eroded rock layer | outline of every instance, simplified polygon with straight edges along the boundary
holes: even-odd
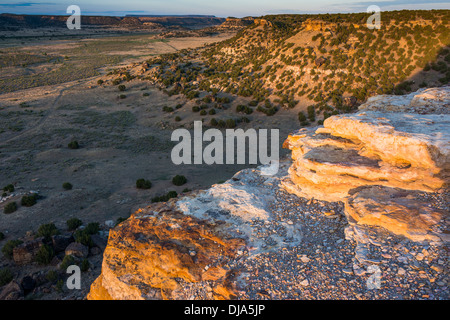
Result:
[[[325,120],[322,128],[302,129],[288,137],[284,144],[285,148],[291,149],[293,163],[289,170],[289,178],[283,183],[285,190],[306,198],[312,198],[328,201],[344,201],[346,205],[346,213],[351,224],[380,226],[395,234],[405,236],[414,241],[440,240],[431,229],[446,216],[442,211],[430,208],[426,202],[414,200],[417,192],[435,192],[446,189],[450,181],[450,115],[447,111],[450,102],[449,87],[422,90],[406,96],[383,96],[371,98],[357,113],[333,116]],[[425,112],[425,107],[429,107],[429,112]]]
[[[114,300],[169,299],[185,298],[179,290],[183,283],[207,283],[211,290],[210,298],[221,299],[230,299],[233,295],[233,289],[228,280],[230,273],[222,267],[229,259],[234,257],[238,248],[246,244],[241,239],[220,237],[220,227],[207,221],[203,221],[192,216],[184,215],[173,207],[171,203],[154,205],[138,211],[131,217],[111,231],[104,254],[101,275],[91,287],[88,299],[97,300],[116,299]]]

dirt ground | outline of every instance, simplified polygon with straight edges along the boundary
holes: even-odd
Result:
[[[126,83],[126,99],[118,99],[120,93],[116,86],[97,86],[97,76],[87,79],[0,94],[0,187],[13,183],[16,196],[0,203],[0,212],[8,202],[15,201],[19,204],[18,210],[11,214],[0,214],[0,230],[6,237],[2,242],[22,236],[28,231],[36,231],[40,225],[52,222],[63,229],[68,218],[76,217],[87,223],[126,218],[135,210],[150,203],[151,197],[163,195],[172,189],[180,193],[185,189],[201,189],[229,178],[238,171],[251,165],[174,165],[169,157],[174,144],[169,140],[173,129],[180,127],[191,128],[193,121],[202,119],[209,124],[210,115],[202,117],[192,111],[193,102],[187,100],[180,95],[169,97],[146,81],[136,80]],[[238,128],[280,128],[280,146],[288,133],[296,129],[298,123],[291,111],[280,110],[275,119],[259,113],[250,114],[251,123],[240,124]],[[172,50],[202,45],[208,42],[221,40],[231,35],[222,35],[215,38],[197,38],[171,39],[166,43],[150,43],[148,48],[139,48],[150,56]],[[32,207],[20,207],[20,196],[31,191],[37,191],[42,198]],[[237,97],[228,110],[218,110],[217,119],[236,116],[235,106],[246,101]],[[138,190],[134,184],[139,177],[152,181],[152,188],[148,190]],[[172,184],[171,179],[178,174],[186,176],[188,183],[178,187]],[[75,150],[69,149],[67,143],[76,139],[81,147]],[[70,182],[74,189],[66,191],[61,186],[65,182]],[[162,111],[163,106],[173,107],[175,111],[167,113]],[[137,58],[132,58],[119,63],[123,65]],[[62,48],[59,40],[53,50]],[[177,115],[183,119],[179,122],[173,121]],[[176,104],[182,104],[181,108],[175,109]],[[47,42],[46,50],[51,51]],[[287,151],[279,149],[283,155]],[[65,46],[74,46],[73,42]]]

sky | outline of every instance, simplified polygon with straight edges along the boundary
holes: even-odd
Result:
[[[190,14],[213,15],[219,17],[230,17],[259,16],[271,14],[296,13],[340,13],[365,12],[370,5],[378,5],[382,11],[412,9],[450,9],[450,0],[340,0],[223,0],[219,1],[215,0],[48,0],[44,1],[0,0],[0,13],[67,15],[66,10],[69,5],[79,5],[82,15],[106,15],[123,16],[129,14],[142,15],[146,14],[165,15],[179,15]]]

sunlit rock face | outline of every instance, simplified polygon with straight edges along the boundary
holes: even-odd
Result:
[[[344,201],[346,205],[346,212],[351,222],[358,224],[378,225],[396,234],[402,235],[416,241],[436,239],[429,231],[444,216],[442,212],[428,208],[427,203],[413,200],[415,191],[434,193],[448,186],[450,177],[450,87],[424,89],[406,96],[380,96],[371,98],[357,113],[333,116],[325,120],[322,128],[302,129],[288,137],[283,146],[292,150],[293,163],[289,170],[289,179],[282,184],[286,190],[299,196],[327,201]]]
[[[111,231],[104,254],[101,275],[91,287],[88,299],[97,300],[185,299],[190,298],[183,295],[183,284],[193,284],[199,289],[208,289],[208,297],[212,299],[228,299],[233,296],[233,288],[228,281],[229,274],[223,267],[229,260],[235,256],[238,249],[245,244],[243,240],[219,235],[221,226],[178,212],[171,202],[162,204],[156,204],[144,209],[139,210],[129,218]]]

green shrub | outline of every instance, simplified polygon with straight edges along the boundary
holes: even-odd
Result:
[[[233,119],[227,119],[226,122],[226,127],[229,128],[235,128],[236,126],[236,121]]]
[[[173,112],[174,110],[172,107],[164,106],[162,110],[165,112]]]
[[[99,79],[97,82],[98,85],[101,85],[105,82],[101,79]]]
[[[54,270],[49,270],[46,275],[46,279],[50,282],[52,283],[56,281],[58,277],[58,273]]]
[[[122,84],[123,85],[119,85],[118,87],[119,91],[125,91],[126,90],[126,86]]]
[[[70,265],[74,265],[76,263],[75,258],[71,255],[66,255],[63,259],[60,265],[60,269],[63,270],[67,270],[67,269]]]
[[[36,235],[38,237],[44,237],[44,241],[48,241],[47,242],[51,240],[51,236],[59,234],[59,231],[53,222],[48,224],[44,224],[39,227],[37,232]]]
[[[200,113],[200,115],[204,116],[207,115],[207,111],[205,110],[201,110]]]
[[[176,123],[177,122],[178,122],[182,120],[181,117],[177,116],[175,118]]]
[[[3,191],[6,192],[14,192],[15,189],[14,186],[15,185],[9,184],[3,188]]]
[[[210,121],[210,125],[213,126],[217,126],[218,125],[218,121],[214,118],[213,117]]]
[[[197,106],[193,106],[192,109],[193,112],[199,112],[200,110],[201,109]]]
[[[66,190],[71,190],[73,186],[72,185],[72,184],[68,182],[64,182],[62,185],[62,187]]]
[[[19,245],[23,243],[23,241],[19,240],[9,240],[9,241],[5,243],[5,244],[2,248],[2,252],[5,257],[9,259],[12,259],[13,257],[13,249]]]
[[[98,222],[90,222],[83,231],[90,235],[93,235],[98,233],[100,229],[99,224]]]
[[[174,185],[179,186],[184,185],[187,181],[186,177],[181,175],[175,175],[177,176],[173,177],[172,182]]]
[[[182,108],[182,104],[178,104],[174,107],[177,109],[178,109]]]
[[[72,141],[68,144],[68,148],[73,149],[79,149],[79,145],[78,141]]]
[[[26,207],[30,207],[37,203],[37,194],[32,194],[30,195],[24,195],[21,200],[21,205]]]
[[[119,94],[119,99],[125,99],[127,96],[123,94],[121,94],[120,96]]]
[[[298,114],[298,119],[301,125],[307,125],[308,123],[307,119],[305,115],[301,110]]]
[[[157,202],[165,202],[172,198],[176,198],[178,195],[176,191],[170,191],[165,195],[157,197],[159,196],[157,196],[151,199],[151,201],[152,203]]]
[[[9,214],[15,212],[17,209],[17,203],[15,202],[11,202],[7,204],[6,204],[4,208],[4,212],[5,214]]]
[[[78,227],[82,225],[82,221],[80,219],[76,218],[72,218],[68,220],[67,219],[66,224],[67,226],[69,231],[73,231],[77,229]]]
[[[142,94],[144,95],[142,96],[146,97],[150,95],[150,94],[146,92]]]
[[[216,113],[215,109],[210,109],[208,113],[210,114],[208,115],[212,115],[216,114]]]
[[[6,268],[2,268],[1,270],[0,268],[0,287],[1,287],[9,283],[13,280],[13,276],[10,270],[11,269]]]
[[[45,244],[41,246],[37,252],[35,258],[36,262],[37,262],[42,265],[46,265],[49,264],[54,256],[54,252],[52,248],[48,245]]]
[[[75,231],[74,236],[75,242],[77,242],[89,247],[92,247],[93,243],[91,237],[91,236],[85,229],[83,230],[79,230]]]
[[[90,266],[90,264],[88,260],[86,259],[84,259],[81,263],[80,268],[82,272],[85,272],[89,270]]]
[[[136,188],[141,189],[150,189],[152,185],[151,181],[141,178],[136,181]]]

